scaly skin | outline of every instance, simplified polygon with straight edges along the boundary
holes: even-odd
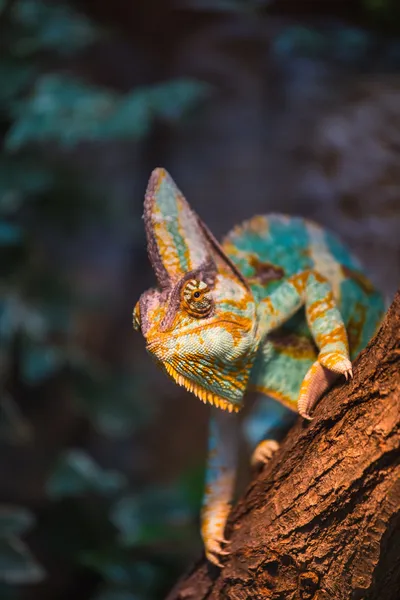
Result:
[[[211,421],[206,488],[202,513],[202,533],[207,559],[221,567],[221,556],[226,554],[224,533],[234,486],[238,443],[237,418],[232,412],[240,411],[246,389],[257,390],[278,401],[307,419],[322,395],[339,376],[352,377],[351,359],[366,345],[376,329],[383,313],[383,300],[362,272],[360,265],[334,236],[310,221],[281,215],[258,216],[235,228],[220,246],[205,225],[194,212],[164,169],[157,169],[152,172],[145,198],[144,215],[149,255],[159,286],[142,294],[134,309],[134,327],[141,330],[148,350],[170,377],[202,400],[213,405]],[[272,440],[262,440],[251,460],[254,466],[267,461],[277,446]],[[261,412],[254,410],[255,418],[260,418]]]

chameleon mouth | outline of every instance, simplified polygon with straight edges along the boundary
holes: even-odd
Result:
[[[204,404],[208,403],[221,409],[230,412],[240,412],[241,406],[237,405],[232,402],[217,395],[210,391],[203,388],[198,384],[186,378],[182,375],[173,367],[166,362],[163,366],[170,377],[179,385],[184,387],[201,400]]]

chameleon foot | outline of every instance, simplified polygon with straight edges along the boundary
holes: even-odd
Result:
[[[251,459],[251,467],[257,469],[266,464],[271,458],[274,452],[276,452],[279,448],[279,443],[274,440],[264,440],[258,444],[253,453]]]
[[[230,552],[222,548],[221,543],[227,544],[231,543],[223,538],[217,538],[219,539],[207,540],[205,543],[205,551],[206,557],[211,563],[220,568],[223,568],[223,565],[220,561],[220,557],[229,555]]]
[[[342,373],[347,379],[352,377],[352,369],[350,360],[344,360],[335,364],[335,368],[331,370],[317,361],[311,366],[304,379],[301,387],[298,402],[298,412],[304,419],[312,420],[311,413],[321,397],[332,385]]]

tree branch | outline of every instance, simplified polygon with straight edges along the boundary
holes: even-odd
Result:
[[[322,400],[311,423],[299,420],[267,467],[252,483],[234,511],[230,522],[231,554],[220,572],[202,559],[177,585],[166,600],[188,600],[215,599],[328,600],[332,599],[395,600],[400,599],[400,294],[399,290],[378,333],[354,363],[354,381],[335,386]]]

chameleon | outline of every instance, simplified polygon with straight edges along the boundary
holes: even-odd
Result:
[[[383,298],[366,276],[359,262],[334,234],[305,218],[276,214],[254,217],[235,227],[220,244],[192,208],[165,169],[157,168],[152,172],[145,195],[144,218],[148,255],[157,280],[157,286],[143,293],[133,309],[133,327],[144,335],[147,350],[169,377],[204,402],[212,405],[211,410],[205,492],[201,515],[201,532],[207,559],[219,567],[223,556],[229,554],[225,530],[233,496],[238,449],[238,416],[247,390],[254,390],[282,404],[305,419],[311,419],[313,410],[323,394],[341,377],[347,380],[352,377],[352,361],[374,335],[383,315]],[[252,465],[263,466],[278,448],[278,441],[264,437],[254,449]],[[255,410],[254,419],[266,419],[260,411]]]

